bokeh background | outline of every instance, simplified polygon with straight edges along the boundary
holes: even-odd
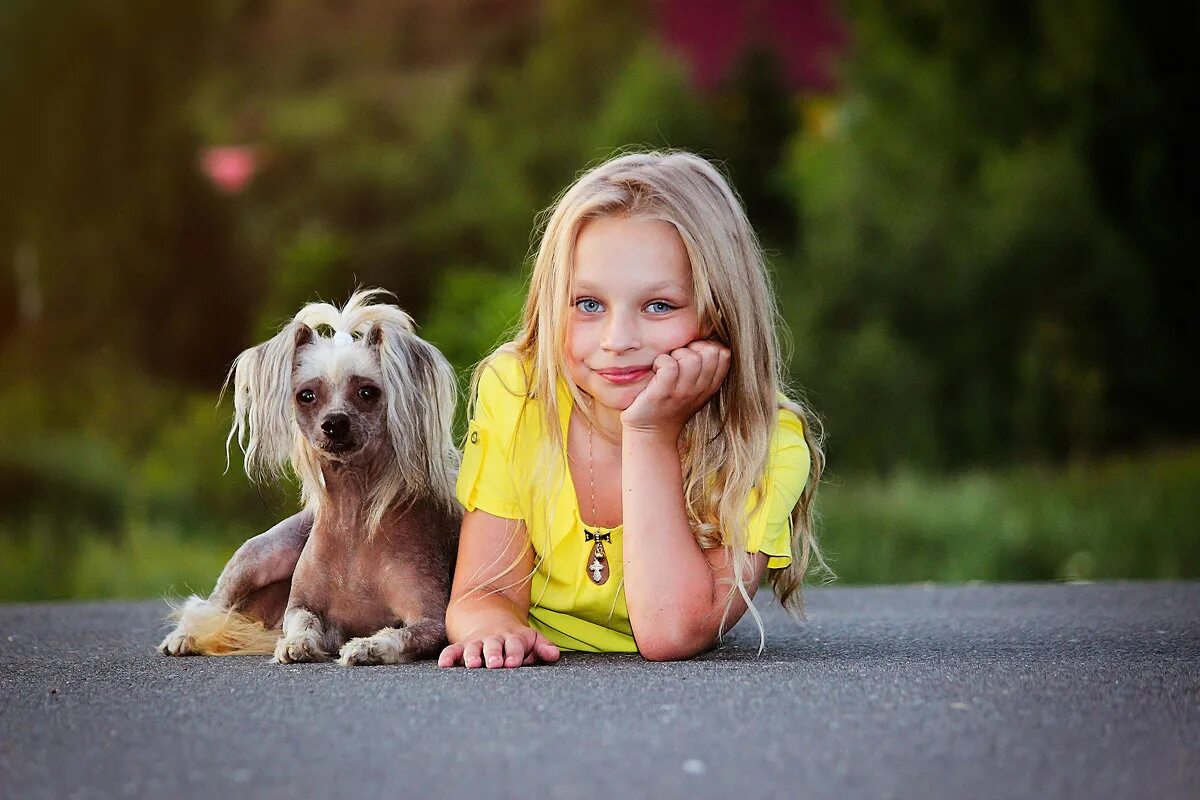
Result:
[[[1200,416],[1196,412],[1198,213],[1193,129],[1185,120],[1198,103],[1195,5],[1105,0],[851,0],[746,1],[314,0],[5,0],[0,12],[0,600],[140,596],[208,589],[237,544],[295,510],[295,487],[252,487],[235,463],[224,473],[230,405],[216,400],[228,364],[311,299],[343,301],[357,284],[389,288],[464,376],[518,318],[537,214],[583,169],[628,146],[689,148],[719,162],[737,187],[768,250],[790,336],[789,371],[827,425],[829,470],[819,494],[824,548],[842,583],[1200,577]]]

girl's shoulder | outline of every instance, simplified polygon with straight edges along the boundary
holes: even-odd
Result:
[[[800,415],[790,407],[790,403],[784,395],[780,394],[780,404],[777,412],[776,423],[771,436],[769,455],[771,468],[776,470],[783,465],[792,465],[799,469],[806,475],[811,464],[811,452],[805,437],[804,422]]]
[[[501,445],[505,451],[524,453],[532,457],[545,429],[544,408],[536,399],[533,364],[510,351],[501,350],[488,357],[480,367],[476,384],[476,392],[472,409],[472,421],[481,429],[489,430],[491,439]]]
[[[793,439],[797,437],[802,441],[804,437],[804,427],[803,420],[791,407],[791,401],[781,392],[778,396],[778,407],[774,437],[782,439]]]
[[[531,382],[532,368],[532,362],[524,360],[515,352],[507,349],[500,349],[490,355],[481,363],[480,384],[490,377],[493,381],[497,381],[514,394],[525,395]]]
[[[480,365],[476,389],[476,407],[486,412],[491,416],[519,414],[530,393],[532,364],[521,359],[517,354],[510,351],[501,350],[490,356]]]

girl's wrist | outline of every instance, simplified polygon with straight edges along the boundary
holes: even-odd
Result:
[[[622,443],[636,442],[642,445],[669,444],[673,447],[677,446],[678,440],[682,430],[682,426],[660,426],[650,427],[636,424],[630,425],[622,424]]]
[[[485,598],[468,600],[467,603],[456,606],[452,603],[446,617],[448,639],[453,643],[479,638],[481,632],[493,635],[498,631],[506,631],[514,628],[527,627],[526,621],[519,618],[511,607],[511,602],[501,596],[492,595]]]

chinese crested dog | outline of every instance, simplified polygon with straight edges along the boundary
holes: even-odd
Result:
[[[357,291],[341,310],[324,303],[308,304],[273,338],[240,354],[230,372],[235,400],[234,420],[226,445],[238,440],[250,479],[278,478],[289,465],[301,482],[303,511],[244,543],[225,566],[209,598],[191,597],[173,611],[176,626],[158,647],[166,655],[272,654],[281,663],[338,659],[342,665],[389,664],[436,656],[446,643],[445,621],[461,513],[452,491],[458,455],[450,433],[457,390],[452,368],[438,350],[415,335],[410,317],[394,305],[369,303],[381,291]]]

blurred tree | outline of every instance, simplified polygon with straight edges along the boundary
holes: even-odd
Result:
[[[798,219],[786,186],[781,179],[780,166],[785,157],[789,140],[796,132],[799,124],[795,97],[784,83],[781,63],[774,49],[756,43],[745,50],[725,83],[714,93],[710,102],[714,110],[717,149],[760,237],[769,246],[792,252],[796,245]]]
[[[800,342],[794,367],[830,387],[831,436],[879,435],[879,395],[910,398],[892,407],[887,425],[899,427],[904,446],[855,455],[852,462],[888,466],[907,461],[952,465],[1034,456],[1079,455],[1200,430],[1177,385],[1200,341],[1186,311],[1197,301],[1193,227],[1180,224],[1171,232],[1150,220],[1195,218],[1195,195],[1178,172],[1185,145],[1176,120],[1181,100],[1197,92],[1179,60],[1190,46],[1160,23],[1167,11],[1135,13],[1116,3],[992,3],[967,6],[864,0],[850,4],[856,46],[845,67],[846,90],[833,134],[796,139],[791,171],[806,233],[802,276],[790,286],[792,309],[806,302],[816,306],[790,315]],[[873,351],[881,363],[856,375],[848,366]],[[862,346],[878,338],[881,324],[895,352]]]
[[[479,258],[477,243],[460,226],[452,204],[463,170],[463,126],[467,108],[481,83],[525,49],[535,5],[527,0],[485,0],[456,4],[429,1],[400,4],[309,4],[299,8],[287,2],[237,2],[219,52],[221,67],[206,80],[196,104],[200,124],[211,142],[252,144],[262,155],[263,167],[242,199],[247,244],[262,270],[257,336],[265,335],[307,300],[343,301],[353,283],[384,286],[396,293],[399,303],[421,320],[446,264]]]
[[[0,254],[15,267],[2,332],[19,338],[23,370],[45,371],[63,357],[109,349],[133,355],[159,372],[208,385],[220,374],[231,346],[242,338],[236,322],[246,312],[241,265],[222,209],[196,169],[197,145],[184,104],[202,70],[204,44],[218,8],[198,1],[165,5],[139,1],[120,4],[85,0],[51,4],[15,0],[0,9],[0,105],[7,117],[0,127]],[[221,309],[233,325],[214,324],[213,308]]]

